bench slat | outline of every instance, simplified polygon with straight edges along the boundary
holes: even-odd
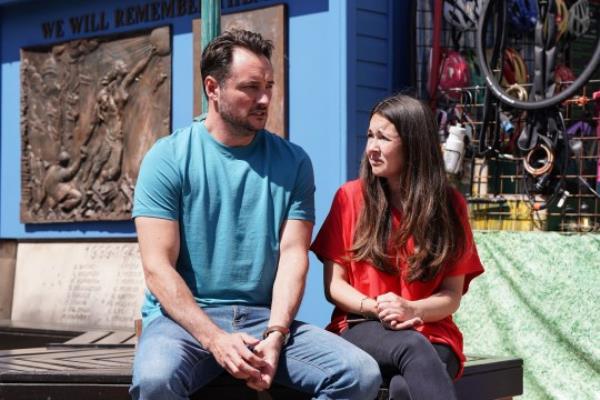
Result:
[[[135,346],[137,343],[138,337],[135,333],[131,338],[124,342],[122,343],[124,344],[131,345]]]
[[[130,339],[136,335],[132,332],[128,331],[113,331],[107,336],[95,342],[94,344],[122,344],[126,342]]]
[[[38,354],[38,353],[46,351],[46,347],[38,347],[34,348],[16,349],[4,350],[0,351],[0,358],[5,357],[10,357],[29,354]]]
[[[33,361],[14,358],[12,359],[10,359],[9,363],[12,367],[11,369],[15,370],[19,370],[23,367],[27,367],[32,368],[37,370],[48,371],[62,371],[66,368],[62,366],[57,366],[50,363],[46,363],[42,361],[36,361],[38,360]]]
[[[68,345],[75,344],[79,345],[82,344],[91,344],[109,335],[110,335],[111,331],[88,331],[64,343]]]
[[[19,367],[18,371],[13,364],[9,362],[10,363],[5,363],[1,361],[0,362],[0,377],[5,376],[8,372],[14,372],[37,371],[38,369],[31,367],[27,367],[19,366]]]

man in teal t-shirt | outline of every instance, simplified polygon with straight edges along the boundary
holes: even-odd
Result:
[[[144,327],[135,356],[133,382],[130,392],[134,399],[185,399],[225,371],[257,390],[268,389],[273,381],[310,394],[319,399],[369,399],[375,397],[380,383],[378,366],[370,356],[333,334],[294,319],[301,300],[308,266],[308,252],[314,221],[314,181],[310,159],[301,148],[265,130],[273,83],[273,72],[270,60],[272,45],[256,33],[237,30],[223,33],[204,49],[201,66],[204,87],[209,103],[207,117],[158,141],[144,158],[136,186],[134,215],[148,290],[142,310]]]

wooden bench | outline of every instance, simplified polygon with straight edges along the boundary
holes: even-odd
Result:
[[[23,322],[4,319],[0,321],[0,350],[36,347],[45,346],[49,343],[56,342],[64,342],[81,334],[86,330],[80,328],[53,324],[43,324],[31,322]]]
[[[131,370],[136,339],[133,332],[121,331],[90,331],[62,343],[53,343],[45,347],[0,351],[0,399],[62,399],[85,398],[91,400],[112,399],[110,400],[129,399],[128,390],[131,380]],[[484,400],[503,399],[522,394],[523,371],[522,360],[513,358],[469,357],[465,369],[464,376],[455,384],[459,400]],[[270,399],[301,400],[309,399],[310,395],[292,391],[284,387],[276,385],[267,393],[257,393],[247,388],[243,382],[224,374],[195,394],[192,399],[218,398],[220,400],[266,400]],[[383,387],[378,398],[387,400],[387,391]]]
[[[138,314],[143,279],[136,245],[130,241],[115,243],[83,243],[69,242],[47,243],[19,243],[12,309],[12,319],[0,321],[0,400],[9,399],[129,399],[127,391],[130,384],[135,338],[127,329]],[[455,384],[460,400],[482,400],[503,399],[521,394],[523,377],[522,360],[511,358],[471,357],[466,365],[464,376]],[[311,397],[276,385],[268,393],[259,394],[247,388],[244,383],[224,374],[194,395],[194,399],[270,399],[301,400]],[[16,247],[9,252],[0,245],[0,258],[9,253],[14,256]],[[108,330],[97,330],[96,326],[113,326]],[[383,387],[379,398],[388,398]],[[42,302],[38,293],[45,293]],[[37,268],[44,263],[44,269]],[[91,331],[85,327],[95,327]]]

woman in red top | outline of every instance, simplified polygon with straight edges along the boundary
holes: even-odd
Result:
[[[464,198],[448,183],[434,117],[426,105],[408,96],[396,95],[380,102],[372,109],[365,154],[361,164],[360,179],[346,183],[337,192],[329,214],[312,246],[313,250],[324,263],[325,290],[327,298],[336,306],[328,330],[338,333],[370,354],[378,361],[382,375],[389,381],[390,399],[456,399],[451,378],[460,377],[464,360],[462,336],[452,318],[472,278],[484,272],[473,241]]]

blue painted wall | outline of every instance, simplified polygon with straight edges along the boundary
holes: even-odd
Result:
[[[97,35],[93,33],[73,35],[68,26],[68,18],[85,14],[105,12],[107,19],[111,19],[115,10],[146,3],[139,0],[111,1],[82,1],[63,0],[50,3],[38,1],[13,1],[1,8],[0,33],[2,41],[0,92],[1,113],[5,117],[0,120],[1,135],[0,140],[0,237],[21,239],[44,238],[75,238],[128,237],[135,236],[133,225],[130,221],[93,223],[23,224],[19,222],[20,181],[19,70],[19,48],[35,45],[44,45],[67,40]],[[192,89],[193,73],[192,18],[199,18],[199,11],[194,14],[159,21],[115,28],[113,20],[109,28],[99,34],[123,32],[168,24],[172,26],[173,40],[172,63],[172,127],[186,126],[192,119],[193,95]],[[327,0],[287,1],[287,12],[289,16],[289,43],[300,43],[309,35],[324,35],[339,19],[329,10]],[[314,76],[316,67],[309,60],[314,60],[321,47],[305,46],[302,52],[290,51],[290,83],[294,80],[294,76]],[[61,19],[65,21],[64,35],[56,39],[44,39],[42,24]],[[291,87],[289,94],[290,104],[317,104],[320,110],[328,110],[323,97],[322,102],[306,101],[306,93],[296,93]],[[226,7],[226,13],[286,2],[263,0],[241,6]],[[323,80],[328,92],[340,92],[337,88],[340,83],[339,72],[335,71]],[[295,120],[302,121],[309,119],[309,109],[290,109],[289,117],[290,129]],[[324,65],[338,67],[342,66],[332,53],[320,51]],[[312,15],[320,15],[327,20],[318,23],[322,31],[304,23]],[[249,3],[248,1],[224,0],[223,5]],[[310,123],[300,122],[298,129],[301,133],[305,126],[314,129]],[[340,129],[336,126],[321,126],[326,130]],[[289,136],[293,140],[298,133],[294,132]],[[187,1],[199,5],[199,0]],[[328,18],[333,20],[331,26]],[[337,46],[338,40],[332,46]]]
[[[395,82],[406,80],[395,75],[399,65],[394,62],[394,51],[398,51],[397,26],[394,21],[398,14],[394,7],[407,8],[406,4],[392,0],[295,0],[279,1],[263,0],[253,4],[227,8],[224,13],[283,3],[287,4],[288,24],[288,119],[290,140],[302,146],[312,158],[316,176],[317,230],[327,213],[336,189],[346,180],[355,176],[363,145],[369,110],[374,102],[395,90]],[[19,48],[53,42],[43,38],[41,26],[43,22],[94,12],[111,14],[117,9],[146,2],[142,0],[123,0],[87,1],[61,0],[50,3],[39,1],[0,0],[0,239],[118,238],[135,236],[132,222],[53,224],[21,224],[19,220],[20,176],[19,77]],[[193,73],[192,20],[200,15],[187,15],[182,17],[116,29],[112,26],[101,34],[107,34],[170,24],[173,32],[172,63],[172,128],[188,125],[192,118],[193,94],[192,89]],[[331,308],[323,297],[321,263],[311,254],[311,265],[304,301],[298,318],[323,326],[328,322]],[[73,36],[68,29],[59,41],[85,37],[81,35]],[[247,3],[243,0],[222,0],[224,6]]]
[[[410,85],[409,66],[410,2],[390,0],[349,0],[347,13],[348,23],[347,43],[348,49],[348,72],[347,155],[347,175],[349,180],[357,177],[361,159],[366,142],[366,133],[368,126],[370,110],[377,101]]]

